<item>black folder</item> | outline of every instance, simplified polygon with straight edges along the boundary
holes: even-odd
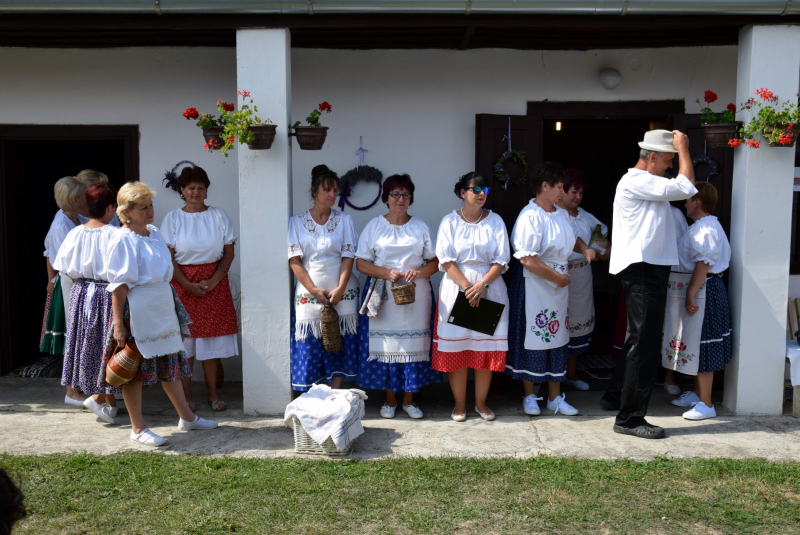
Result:
[[[477,307],[471,307],[465,293],[460,291],[447,322],[454,325],[489,335],[493,335],[500,320],[505,305],[500,303],[483,298],[481,298]]]

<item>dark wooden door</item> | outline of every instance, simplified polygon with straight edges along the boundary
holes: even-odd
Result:
[[[695,175],[697,181],[709,181],[718,190],[718,201],[714,215],[717,216],[726,233],[730,238],[731,204],[733,165],[733,149],[728,147],[715,149],[707,148],[702,131],[699,114],[677,114],[672,117],[673,128],[688,134],[690,143],[690,153],[694,161],[697,161],[705,156],[716,162],[718,169],[716,175],[709,178],[710,168],[708,164],[699,162],[695,167]],[[684,201],[672,203],[685,212]],[[677,175],[678,165],[678,160],[676,156],[673,170]]]
[[[510,119],[511,141],[513,149],[525,153],[529,168],[529,175],[532,167],[541,161],[541,134],[542,122],[541,117],[536,115],[520,116],[477,114],[476,119],[476,136],[475,165],[476,171],[490,181],[492,190],[487,202],[486,207],[492,210],[502,217],[510,234],[519,213],[532,196],[529,180],[530,176],[526,177],[526,183],[522,186],[510,186],[506,189],[494,176],[494,166],[500,156],[507,150],[508,144],[503,138],[508,135]],[[513,180],[522,175],[523,167],[512,162],[506,162],[505,167]]]

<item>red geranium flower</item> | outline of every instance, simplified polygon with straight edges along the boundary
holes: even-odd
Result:
[[[217,105],[219,105],[223,102],[221,98],[218,98]]]
[[[760,141],[757,142],[753,140],[747,140],[745,143],[746,145],[751,147],[754,148],[759,148],[760,146]]]
[[[774,93],[765,88],[761,88],[757,90],[756,91],[756,95],[760,96],[764,101],[769,100],[774,98]]]
[[[237,94],[243,97],[244,98],[246,98],[250,96],[250,92],[245,90],[239,90]]]
[[[231,112],[235,110],[235,104],[222,102],[221,106],[224,111]]]
[[[328,113],[331,113],[332,109],[331,105],[326,101],[323,101],[323,102],[319,104],[318,108],[320,111],[324,111]]]
[[[714,92],[710,90],[706,90],[704,98],[705,102],[709,104],[718,100],[718,95]]]
[[[183,114],[184,117],[188,120],[195,119],[195,120],[199,118],[199,113],[197,109],[193,107],[189,107]]]
[[[736,107],[734,103],[729,103],[726,108],[732,112],[735,113],[736,111]]]
[[[235,137],[234,136],[230,136],[228,139],[229,144],[230,143],[234,143],[235,139]]]
[[[729,146],[733,147],[734,148],[738,147],[742,142],[742,140],[740,139],[730,139],[728,142]]]

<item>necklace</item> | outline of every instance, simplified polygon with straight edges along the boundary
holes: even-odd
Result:
[[[473,221],[471,221],[465,216],[463,210],[463,206],[460,210],[461,215],[464,220],[470,224],[475,224],[479,222],[481,220],[482,216],[482,209],[477,220]]]

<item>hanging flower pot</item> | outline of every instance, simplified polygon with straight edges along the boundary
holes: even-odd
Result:
[[[252,141],[248,141],[247,145],[250,150],[263,150],[271,148],[276,134],[276,125],[272,124],[253,124],[248,127],[248,139],[250,138],[250,134],[252,134]]]
[[[799,128],[798,123],[791,123],[787,124],[779,123],[773,124],[768,124],[763,127],[762,132],[764,139],[768,140],[770,147],[793,147],[797,139]]]
[[[702,128],[704,136],[709,148],[722,148],[729,146],[728,140],[735,137],[740,125],[740,123],[735,123],[707,124],[703,124]]]
[[[321,150],[325,142],[327,134],[328,127],[320,126],[294,126],[295,134],[299,147],[303,150]]]
[[[220,146],[222,144],[220,137],[224,130],[224,126],[217,126],[209,128],[202,130],[204,139],[205,139],[206,143],[212,142],[213,143],[219,143]]]

